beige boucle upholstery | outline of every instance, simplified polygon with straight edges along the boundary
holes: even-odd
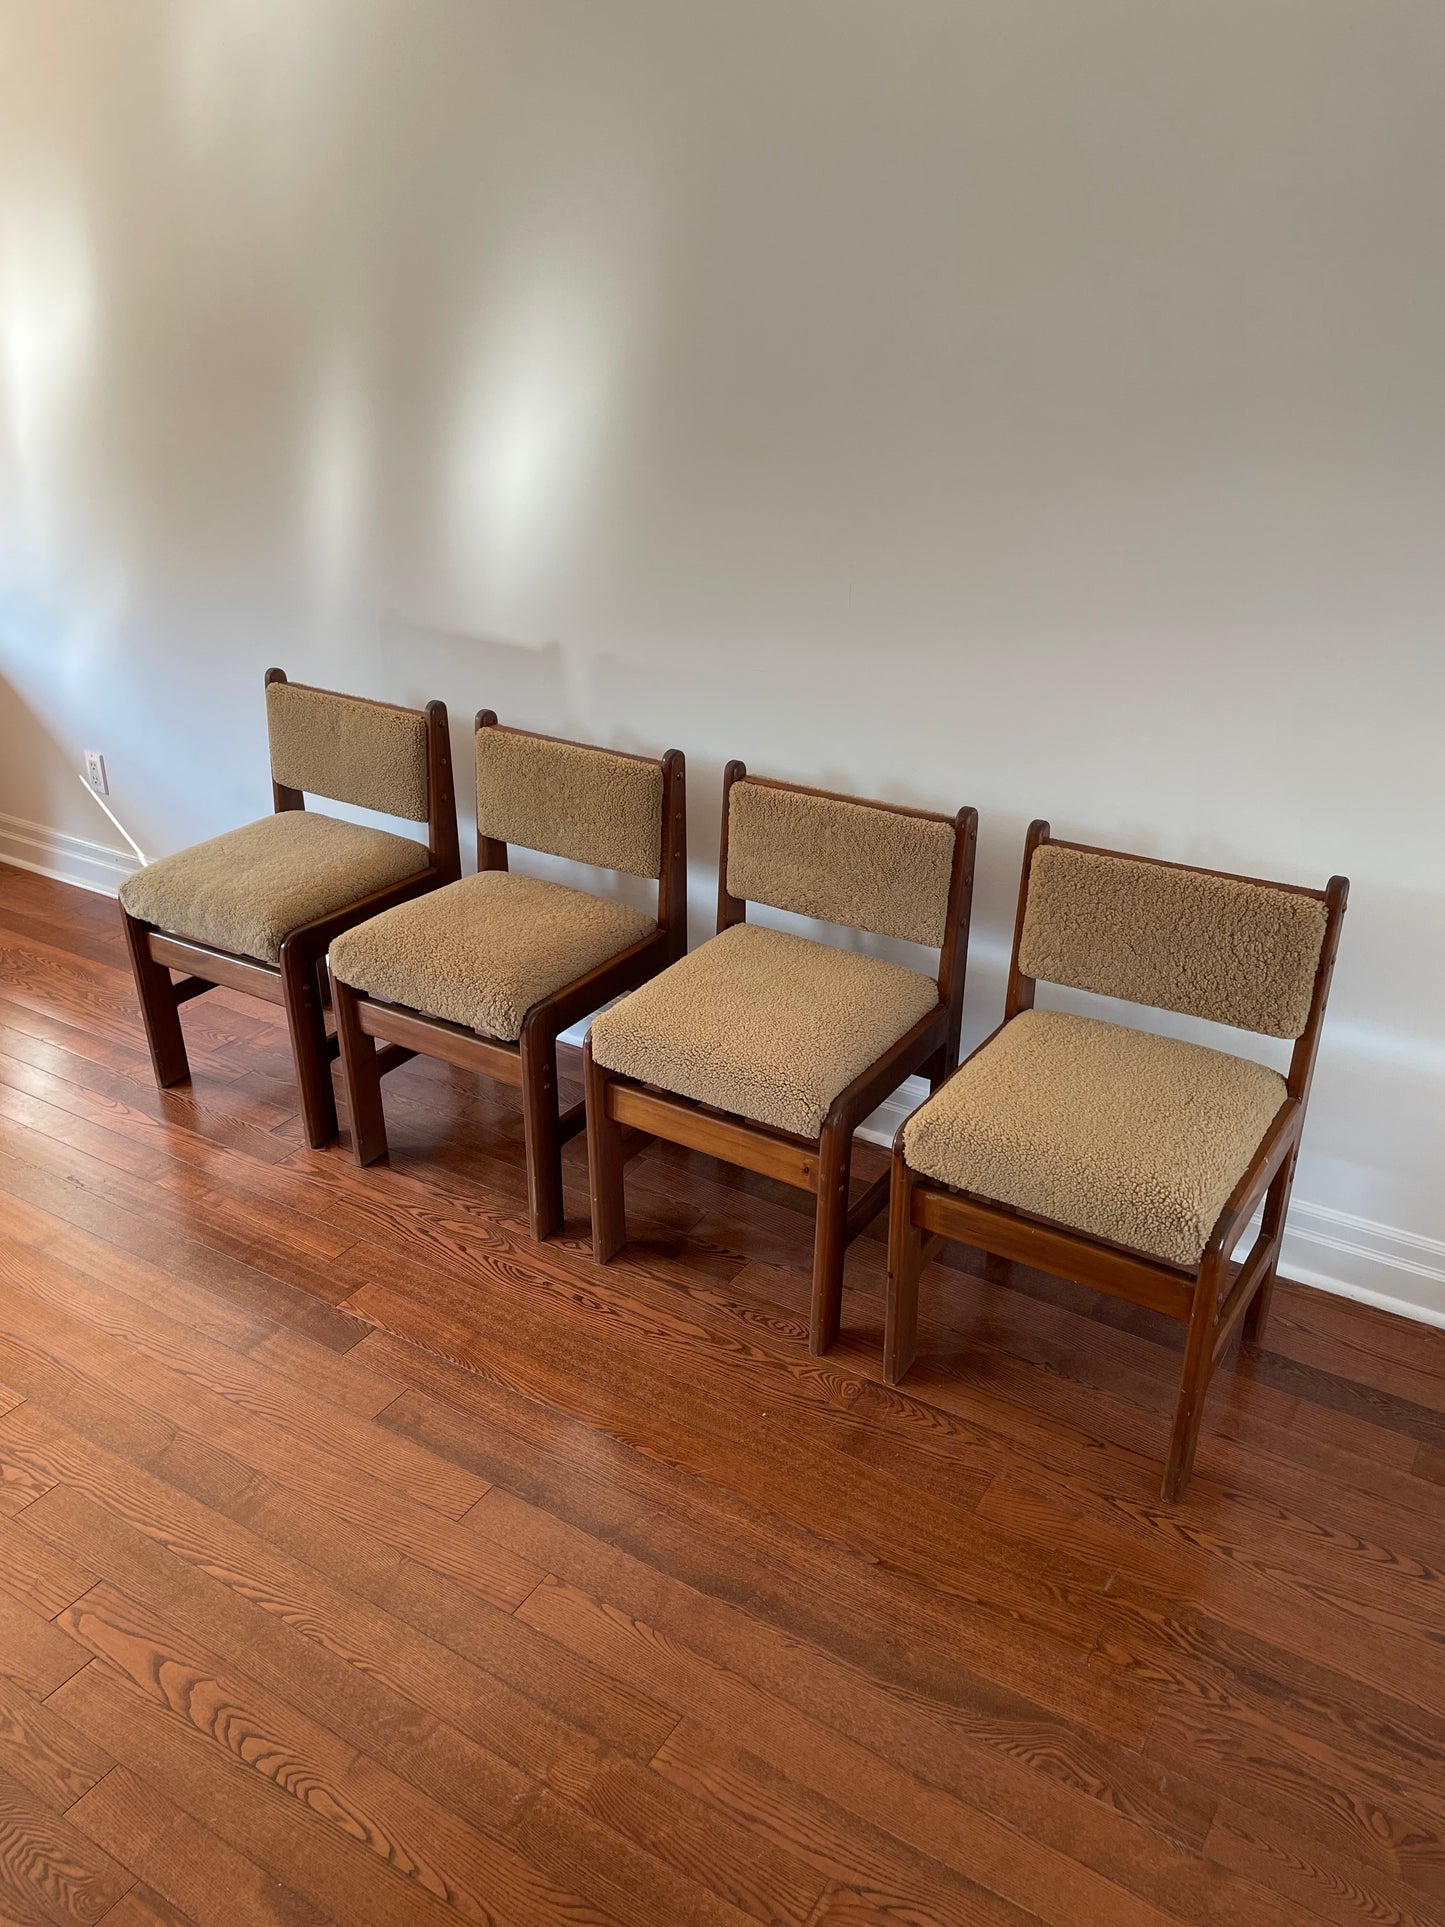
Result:
[[[955,838],[951,823],[742,778],[730,790],[727,887],[732,896],[807,916],[937,947],[943,944]]]
[[[1231,1055],[1075,1015],[1029,1010],[1016,1017],[913,1115],[903,1130],[906,1158],[912,1169],[948,1185],[1180,1265],[1197,1264],[1222,1208],[1287,1095],[1284,1079],[1271,1069]]]
[[[408,839],[312,812],[282,811],[151,864],[127,878],[119,893],[129,915],[170,933],[187,936],[223,950],[276,964],[283,938],[307,923],[341,909],[428,866],[428,849]]]
[[[1296,1038],[1305,1030],[1326,923],[1323,901],[1264,884],[1044,843],[1033,854],[1018,964],[1030,976],[1278,1037]]]
[[[551,882],[509,872],[483,871],[385,913],[334,939],[328,957],[334,976],[354,988],[505,1041],[517,1040],[526,1012],[537,1002],[654,931],[654,919],[622,903],[597,897]]]
[[[797,1135],[816,1137],[835,1097],[909,1028],[938,1006],[935,982],[903,967],[767,928],[741,923],[726,930],[594,1019],[590,1035],[595,1061],[630,1078]]]
[[[572,860],[643,877],[658,878],[661,866],[663,776],[660,763],[496,726],[487,726],[476,731],[478,831],[492,838]]]
[[[273,780],[285,786],[359,807],[420,822],[428,821],[427,722],[422,712],[296,684],[272,683],[266,691]]]

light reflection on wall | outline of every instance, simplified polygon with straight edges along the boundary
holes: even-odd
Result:
[[[371,422],[366,387],[355,350],[341,342],[330,348],[314,382],[301,441],[301,476],[307,564],[319,599],[332,609],[354,599],[367,570],[364,545],[371,480]]]
[[[474,316],[475,340],[461,344],[456,401],[449,431],[443,510],[451,577],[463,594],[496,611],[515,610],[567,544],[616,409],[626,369],[628,338],[625,315],[609,310],[608,290],[586,276],[563,277],[555,273],[522,279],[522,291],[499,317],[480,304]]]
[[[13,171],[0,213],[0,672],[43,723],[57,709],[84,708],[99,663],[104,661],[127,592],[124,571],[85,524],[91,482],[89,437],[98,347],[96,272],[81,197],[61,176],[32,166]],[[79,535],[90,539],[91,553],[82,585],[65,583],[66,563]]]
[[[95,327],[95,284],[88,238],[76,199],[57,182],[35,181],[30,191],[17,193],[14,180],[0,213],[0,465],[16,524],[10,538],[34,560],[58,551],[70,444],[82,421],[92,367]]]

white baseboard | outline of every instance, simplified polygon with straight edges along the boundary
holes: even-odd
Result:
[[[1290,1207],[1281,1271],[1295,1280],[1431,1325],[1445,1327],[1445,1242],[1295,1197]],[[124,878],[138,867],[133,854],[0,813],[0,861],[113,897]],[[866,1141],[889,1148],[899,1126],[928,1093],[923,1079],[910,1079],[870,1116],[859,1133]],[[564,1040],[580,1046],[587,1026],[582,1022],[564,1034]]]
[[[122,881],[138,867],[134,854],[0,812],[0,862],[114,897]]]
[[[1445,1328],[1445,1242],[1301,1200],[1293,1200],[1289,1211],[1281,1269],[1288,1277],[1370,1304],[1383,1310]]]

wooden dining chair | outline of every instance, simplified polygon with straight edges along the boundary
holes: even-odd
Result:
[[[584,1051],[594,1254],[606,1264],[625,1242],[624,1161],[649,1135],[699,1150],[816,1194],[809,1347],[819,1353],[838,1335],[845,1249],[886,1204],[887,1175],[849,1201],[854,1130],[889,1093],[916,1071],[940,1083],[958,1057],[977,818],[972,808],[950,817],[749,776],[740,761],[725,770],[717,935],[592,1022]],[[747,901],[939,949],[937,976],[746,921]]]
[[[605,1002],[651,978],[680,955],[686,945],[686,824],[684,755],[675,749],[656,760],[501,726],[489,709],[476,716],[478,873],[349,931],[332,946],[329,960],[357,1163],[368,1165],[388,1152],[380,1078],[418,1053],[520,1087],[530,1233],[541,1242],[563,1222],[562,1148],[587,1122],[584,1102],[560,1111],[557,1066],[558,1034]],[[617,900],[508,870],[509,844],[658,882],[655,917]]]
[[[171,1087],[190,1076],[179,1005],[216,987],[236,989],[284,1008],[299,1087],[307,1144],[318,1148],[338,1133],[330,1066],[339,1046],[326,1029],[324,956],[332,938],[358,921],[445,884],[460,873],[446,706],[436,700],[421,711],[290,682],[274,667],[265,675],[274,814],[148,865],[128,878],[119,891],[124,927],[157,1084]],[[306,809],[306,794],[427,825],[427,843]]]
[[[1315,891],[1054,840],[1041,820],[1028,833],[1003,1023],[901,1127],[893,1149],[885,1351],[885,1377],[898,1384],[915,1357],[920,1271],[945,1239],[1165,1312],[1187,1326],[1181,1386],[1162,1486],[1166,1502],[1179,1498],[1191,1473],[1206,1390],[1237,1329],[1258,1339],[1267,1316],[1348,886],[1341,876]],[[1079,1015],[1033,1007],[1040,980],[1294,1041],[1286,1075],[1246,1058]],[[1262,1202],[1262,1226],[1242,1264],[1232,1254]]]

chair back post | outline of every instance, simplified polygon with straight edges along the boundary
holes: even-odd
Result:
[[[427,725],[428,841],[432,865],[449,883],[460,877],[459,837],[450,749],[448,714],[445,703],[434,699],[425,706]]]
[[[477,837],[477,871],[506,871],[508,867],[508,847],[505,841],[484,835],[479,822]],[[474,736],[483,729],[497,726],[498,720],[496,712],[490,709],[477,710],[474,720]]]
[[[947,1042],[947,1068],[951,1071],[958,1059],[965,988],[967,952],[974,878],[978,820],[977,809],[966,805],[954,817],[954,851],[945,924],[945,939],[941,948],[938,981],[940,999],[948,1009]]]
[[[1306,1104],[1313,1076],[1325,1006],[1332,977],[1349,889],[1348,879],[1338,875],[1330,879],[1324,894],[1327,920],[1313,987],[1309,1012],[1305,1027],[1294,1045],[1286,1081],[1289,1093],[1302,1107]]]
[[[723,778],[721,831],[719,857],[717,933],[746,920],[746,901],[730,895],[727,884],[729,841],[730,799],[733,784],[747,775],[746,766],[741,760],[733,759],[725,767]]]
[[[1013,940],[1007,984],[1004,1019],[1006,1024],[1022,1011],[1032,1009],[1035,1001],[1036,979],[1023,974],[1019,965],[1019,955],[1027,905],[1032,861],[1035,851],[1050,838],[1050,826],[1047,820],[1036,819],[1030,824],[1025,842]]]
[[[678,961],[687,951],[687,871],[685,759],[681,750],[669,749],[661,760],[663,775],[661,861],[658,884],[657,917],[659,930],[664,934],[668,962]]]
[[[275,813],[305,809],[304,795],[301,791],[277,782],[272,776],[273,808]],[[272,684],[285,684],[288,680],[285,671],[274,666],[265,671],[264,686],[269,688]]]

